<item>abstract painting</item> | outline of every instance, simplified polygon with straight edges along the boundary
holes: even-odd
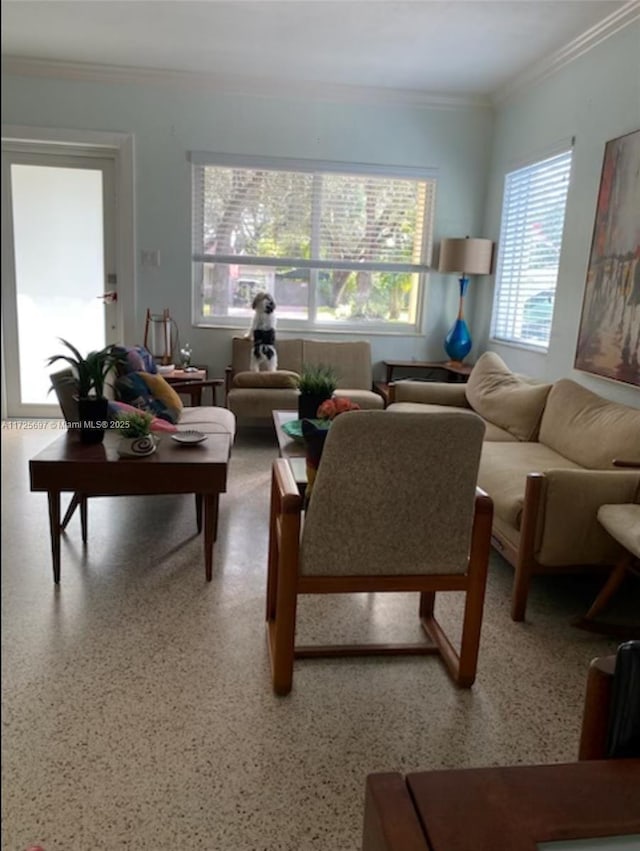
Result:
[[[640,387],[640,129],[606,143],[595,220],[574,368],[597,375]]]

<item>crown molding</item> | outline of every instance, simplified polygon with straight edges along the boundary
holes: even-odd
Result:
[[[55,78],[85,82],[104,82],[112,84],[153,84],[196,89],[203,88],[221,95],[247,96],[336,102],[420,107],[444,109],[474,108],[491,108],[490,97],[482,95],[464,95],[426,92],[414,90],[334,84],[221,75],[205,73],[57,61],[25,58],[14,56],[2,56],[2,75]]]
[[[496,106],[510,99],[516,94],[553,74],[563,67],[575,60],[621,30],[640,20],[640,0],[632,0],[616,11],[563,47],[530,67],[492,94],[491,101]]]

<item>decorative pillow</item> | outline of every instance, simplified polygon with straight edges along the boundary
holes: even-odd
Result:
[[[551,388],[550,384],[533,383],[513,373],[499,356],[492,352],[487,352],[480,357],[474,366],[465,389],[466,398],[474,411],[490,422],[504,429],[521,441],[536,441],[540,422],[548,394]]]
[[[140,372],[133,372],[116,379],[114,386],[115,393],[118,400],[129,404],[139,409],[147,411],[160,418],[172,423],[176,423],[179,417],[180,409],[176,407],[170,409],[163,401],[152,394],[143,376],[148,374]]]
[[[150,391],[155,398],[163,402],[169,411],[175,411],[176,422],[183,408],[183,402],[178,394],[162,375],[143,372],[141,374]]]
[[[233,387],[248,388],[262,388],[266,387],[277,388],[296,388],[299,377],[298,373],[292,371],[282,370],[268,372],[264,371],[260,372],[250,371],[239,372],[234,376],[233,383]]]
[[[312,421],[304,418],[301,422],[301,428],[305,443],[306,449],[306,462],[307,484],[305,492],[304,503],[305,510],[308,505],[312,492],[326,437],[329,430],[329,420],[324,427],[318,426]]]
[[[115,420],[118,413],[139,413],[140,409],[126,403],[117,401],[109,401],[108,406],[109,418]],[[154,417],[151,424],[151,431],[172,433],[178,431],[177,426],[161,418]]]
[[[115,349],[116,353],[122,353],[125,357],[123,362],[119,363],[117,367],[118,375],[124,375],[133,372],[145,372],[153,374],[157,373],[157,367],[151,353],[143,346],[138,346],[126,347],[122,346]]]

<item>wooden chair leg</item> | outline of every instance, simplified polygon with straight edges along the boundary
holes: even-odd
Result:
[[[627,571],[632,561],[631,554],[626,553],[614,568],[606,582],[589,609],[583,618],[589,620],[595,618],[608,604],[617,591],[627,575]]]
[[[272,470],[270,508],[267,578],[266,603],[266,621],[272,621],[275,616],[278,558],[279,548],[277,525],[278,516],[280,511],[278,490],[274,471]]]
[[[491,500],[487,497],[478,497],[476,501],[476,510],[473,526],[468,577],[469,583],[466,594],[457,682],[461,687],[468,688],[472,686],[475,680],[477,668],[490,550],[493,507]]]
[[[297,603],[297,580],[298,564],[299,516],[282,514],[280,518],[281,523],[276,596],[275,616],[269,627],[273,688],[276,694],[284,696],[291,691],[292,686],[295,645],[295,634]]]
[[[580,760],[596,760],[606,758],[608,726],[616,656],[598,657],[592,661],[588,672],[584,703],[578,758]]]

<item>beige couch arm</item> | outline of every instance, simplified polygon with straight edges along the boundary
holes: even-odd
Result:
[[[409,402],[427,404],[437,404],[449,406],[471,408],[466,399],[465,385],[442,382],[398,381],[390,384],[390,403],[397,402]]]
[[[597,511],[602,504],[638,503],[640,496],[640,474],[636,472],[556,469],[545,472],[541,510],[536,531],[535,558],[542,565],[598,564],[613,564],[619,555],[620,547],[604,530],[597,521]],[[525,512],[530,508],[525,503]]]

